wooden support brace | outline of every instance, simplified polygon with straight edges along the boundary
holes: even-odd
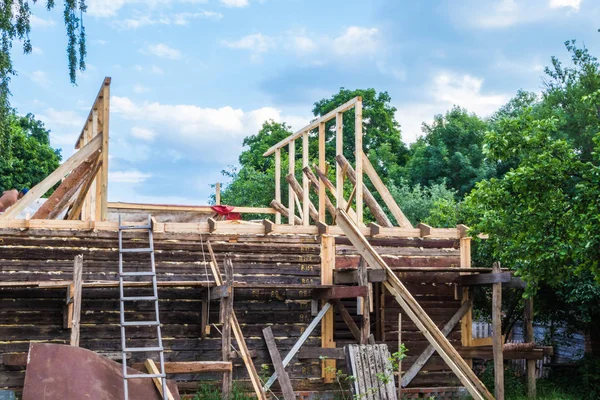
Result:
[[[352,317],[343,304],[340,300],[337,299],[332,301],[338,314],[341,316],[353,335],[357,342],[361,342],[361,329],[357,326]]]
[[[312,296],[316,299],[329,300],[333,299],[354,298],[360,297],[361,298],[365,298],[368,293],[368,288],[365,284],[364,286],[338,286],[326,288],[317,288],[313,290]]]
[[[83,255],[77,255],[74,260],[73,281],[73,299],[72,322],[70,340],[70,345],[79,347],[80,333],[81,307],[82,299],[82,282],[83,260]]]
[[[335,237],[330,235],[321,235],[321,284],[325,285],[329,285],[333,284],[333,271],[335,267],[335,255],[336,251],[335,244]],[[334,319],[333,310],[330,310],[323,319],[321,326],[321,348],[332,348],[336,347],[334,340]],[[325,383],[332,383],[335,378],[336,364],[335,360],[328,360],[322,360],[322,377]]]
[[[501,325],[502,317],[502,283],[494,283],[492,286],[492,334],[494,358],[494,370],[495,396],[496,400],[504,400],[504,363],[503,354],[502,331]],[[500,264],[497,262],[493,264],[493,270],[495,274],[500,274]]]
[[[273,363],[274,368],[277,374],[277,379],[280,385],[285,400],[294,400],[296,399],[290,379],[283,365],[281,357],[276,345],[274,337],[270,326],[263,329],[263,333],[267,347]]]
[[[305,199],[304,191],[297,180],[293,174],[287,174],[286,179],[290,186],[293,191],[297,196],[299,198]],[[316,222],[319,218],[317,209],[315,207],[309,199],[307,199],[308,203],[310,217]]]
[[[147,370],[149,374],[159,374],[160,372],[156,365],[152,359],[146,359],[145,364]],[[163,396],[163,389],[162,382],[161,378],[152,378],[155,385],[161,396]],[[166,387],[166,398],[169,400],[174,400],[174,398],[168,387],[164,386]]]
[[[533,318],[533,299],[530,298],[525,299],[523,324],[525,329],[525,342],[530,343],[534,343]],[[530,399],[535,399],[537,395],[536,380],[536,360],[526,360],[528,397]]]
[[[284,205],[279,202],[275,200],[273,200],[270,204],[272,208],[285,217],[289,219],[289,215],[288,210]],[[294,215],[294,220],[296,225],[301,225],[302,221],[299,217]]]
[[[320,186],[319,179],[315,176],[310,167],[307,166],[303,168],[303,176],[309,179],[310,186],[314,189],[313,190],[318,196]],[[331,201],[328,196],[325,196],[325,202],[326,208],[329,213],[333,218],[335,215],[335,207]]]
[[[370,301],[372,297],[368,290],[366,296],[358,299],[357,305],[357,309],[362,317],[361,333],[361,337],[360,344],[367,344],[368,338],[370,334]],[[368,279],[367,264],[364,259],[361,257],[357,271],[358,275],[358,284],[362,286],[368,286]]]

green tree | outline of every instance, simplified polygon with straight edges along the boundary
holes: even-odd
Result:
[[[59,166],[61,158],[59,150],[55,150],[50,146],[49,133],[41,121],[35,119],[34,115],[19,116],[13,113],[8,117],[8,124],[6,148],[0,159],[0,192],[14,188],[32,187],[43,179]]]
[[[488,127],[487,123],[475,115],[460,107],[455,107],[444,115],[436,115],[431,125],[423,124],[423,131],[425,135],[416,141],[411,147],[411,157],[407,167],[407,173],[411,183],[425,186],[444,183],[450,188],[457,191],[460,196],[470,191],[478,181],[493,175],[495,171],[493,164],[487,163],[482,149],[484,134]]]
[[[29,36],[31,28],[30,21],[32,14],[31,5],[36,3],[36,0],[0,0],[0,33],[1,37],[0,54],[0,154],[7,150],[9,134],[8,130],[9,124],[9,117],[12,112],[9,99],[10,93],[9,86],[11,77],[16,74],[11,57],[12,43],[16,39],[23,43],[23,50],[26,55],[33,51]],[[85,70],[85,58],[86,54],[85,39],[85,31],[81,19],[82,13],[86,11],[85,0],[65,0],[63,16],[67,34],[67,55],[70,81],[75,85],[76,79],[76,70]],[[45,9],[50,10],[55,7],[55,0],[45,0]]]

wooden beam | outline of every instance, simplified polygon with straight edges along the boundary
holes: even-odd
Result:
[[[347,284],[358,283],[358,272],[355,268],[354,270],[338,270],[334,271],[334,284]],[[368,269],[367,272],[368,282],[383,282],[386,278],[385,271],[378,269]]]
[[[318,221],[319,216],[317,210],[308,197],[293,174],[286,175],[286,180],[289,184],[289,188],[299,197],[297,198],[302,198],[307,201],[306,205],[309,211],[309,214],[307,214],[307,218],[302,220],[309,222],[308,215],[315,221]],[[309,225],[303,223],[304,226]],[[304,209],[304,203],[303,206]]]
[[[77,255],[74,260],[73,275],[73,310],[71,331],[70,338],[70,345],[78,347],[79,346],[80,332],[81,308],[82,300],[82,283],[83,261],[83,255]]]
[[[366,296],[357,299],[357,308],[358,314],[362,316],[361,335],[360,344],[367,344],[368,338],[370,334],[370,303],[371,297],[368,289]],[[362,286],[368,287],[367,264],[361,256],[358,267],[357,272],[358,284]]]
[[[406,372],[402,378],[402,387],[407,387],[414,378],[430,358],[435,351],[434,346],[429,345]],[[447,337],[450,333],[459,322],[462,317],[472,308],[472,302],[470,301],[462,304],[458,310],[445,325],[442,330],[442,333]]]
[[[230,259],[226,258],[224,265],[226,279],[225,286],[229,295],[229,296],[221,301],[221,308],[220,310],[223,317],[221,348],[222,356],[222,360],[225,362],[230,362],[231,338],[231,328],[233,311],[234,297],[234,293],[233,289],[234,279],[233,265]],[[222,393],[223,398],[228,399],[231,395],[233,382],[232,375],[232,370],[223,372]],[[218,275],[219,274],[215,256],[211,246],[210,251],[211,259],[215,265],[215,269]]]
[[[298,353],[298,359],[316,359],[325,358],[339,360],[343,360],[345,357],[343,348],[329,348],[325,349],[318,347],[305,347],[300,349]]]
[[[176,205],[154,204],[133,203],[119,202],[109,202],[108,205],[109,209],[114,212],[121,211],[144,211],[151,214],[159,212],[189,212],[214,215],[215,213],[211,206],[192,206]],[[233,211],[244,214],[244,213],[259,214],[277,214],[275,209],[268,207],[251,207],[235,206]]]
[[[72,197],[77,194],[78,190],[82,187],[88,178],[93,177],[94,168],[93,167],[99,155],[95,153],[77,167],[63,180],[59,186],[37,211],[33,214],[32,219],[56,219],[63,211]]]
[[[313,173],[309,166],[303,168],[303,180],[304,177],[308,178],[309,186],[312,187],[314,192],[319,196],[319,192],[320,186],[319,180]],[[331,201],[328,196],[325,196],[325,202],[327,210],[333,218],[335,215],[335,207]]]
[[[81,149],[74,154],[43,180],[35,186],[26,194],[12,206],[0,216],[0,220],[4,220],[15,219],[18,215],[21,212],[36,200],[42,196],[53,186],[67,174],[86,160],[100,148],[102,141],[102,137],[96,137]]]
[[[336,207],[344,207],[343,201],[344,195],[344,174],[340,165],[336,162]],[[336,115],[336,155],[343,155],[343,113],[339,112]],[[335,213],[331,214],[335,216]]]
[[[525,298],[523,323],[525,332],[525,343],[534,343],[533,316],[533,298]],[[528,397],[530,399],[535,399],[537,395],[536,380],[536,360],[526,360]]]
[[[306,175],[303,172],[302,177],[302,184],[303,194],[302,198],[303,212],[303,226],[310,226],[310,219],[308,218],[309,212],[309,206],[310,202],[309,193],[309,187],[310,183]],[[309,137],[308,132],[305,132],[302,137],[302,167],[307,169],[309,160]]]
[[[356,176],[354,185],[357,187],[356,196],[355,209],[357,216],[356,222],[357,226],[361,226],[363,223],[363,190],[360,189],[363,188],[363,153],[362,106],[362,99],[355,104],[355,174]],[[386,224],[382,223],[383,225],[387,226]]]
[[[366,154],[363,153],[363,164],[364,170],[371,181],[373,185],[380,195],[382,199],[396,220],[396,221],[401,228],[413,228],[412,224],[404,214],[394,199],[386,185],[383,182],[377,173]]]
[[[355,298],[359,297],[363,298],[367,296],[368,292],[368,288],[365,284],[360,286],[336,286],[332,287],[320,288],[313,290],[313,298],[317,299],[328,300],[334,299]]]
[[[318,176],[318,180],[315,176],[316,183],[311,176],[315,177],[311,170],[305,171],[315,186],[315,187],[320,188],[320,182],[323,182],[325,184],[325,188],[329,191],[337,202],[337,197],[336,190],[332,183],[327,177],[324,171],[322,171],[315,165],[315,170]],[[326,202],[328,209],[332,215],[332,219],[334,219],[336,214],[335,207],[326,195]],[[348,212],[352,218],[356,218],[356,213],[351,207]],[[349,202],[344,199],[342,194],[341,201],[346,208]]]
[[[457,278],[456,284],[457,283],[462,286],[479,285],[484,285],[498,283],[510,282],[512,278],[511,272],[499,272],[497,273],[485,273],[479,274],[463,275]]]
[[[162,379],[164,378],[158,378],[156,377],[152,379],[157,389],[162,397],[166,397],[168,400],[173,400],[175,399],[166,384],[164,387],[166,391],[166,396],[164,396],[163,392],[163,388]],[[145,364],[147,370],[149,374],[160,374],[160,372],[156,365],[152,359],[146,359]]]
[[[214,361],[191,361],[189,362],[165,362],[164,365],[165,373],[170,374],[191,374],[215,372],[232,372],[232,362]],[[144,365],[134,363],[131,368],[138,369],[143,369]]]
[[[471,346],[473,341],[472,326],[472,306],[463,317],[461,320],[461,344],[466,347]],[[460,267],[463,268],[468,269],[472,267],[471,262],[471,238],[462,235],[459,242],[460,246]],[[472,296],[470,288],[464,287],[462,290],[462,294],[461,301],[463,304],[467,302],[472,302],[471,296]],[[466,359],[467,365],[472,366],[472,359]],[[465,275],[467,273],[461,273],[461,275]]]
[[[517,350],[503,351],[503,358],[507,360],[517,359],[534,360],[542,360],[545,354],[542,348],[535,348],[530,350]],[[491,345],[487,347],[462,347],[458,349],[459,353],[465,357],[489,360],[493,359],[493,349]]]
[[[402,399],[402,382],[403,378],[402,371],[402,361],[400,358],[398,361],[398,376],[397,397],[398,399]],[[402,347],[402,314],[398,312],[398,351],[400,351]]]
[[[75,220],[79,219],[84,220],[92,220],[90,215],[83,215],[84,211],[84,203],[89,200],[90,200],[92,196],[91,191],[102,162],[98,156],[98,158],[92,167],[92,171],[82,186],[80,190],[77,198],[72,207],[69,211],[67,217],[68,220]],[[87,207],[92,207],[88,205]],[[86,211],[90,211],[89,209]]]
[[[326,171],[326,143],[325,126],[325,122],[321,122],[319,125],[318,136],[319,139],[318,144],[318,169],[322,171]],[[320,181],[319,189],[318,202],[318,222],[325,223],[325,198],[327,195],[325,189],[324,181]]]
[[[326,313],[330,311],[331,303],[326,303],[316,316],[307,327],[298,340],[282,361],[283,366],[286,367],[292,359],[298,352],[301,348],[305,341],[307,340],[314,330],[324,317]],[[275,372],[269,379],[264,386],[264,391],[268,390],[277,378],[277,372]],[[325,351],[330,349],[322,349]]]
[[[281,205],[281,150],[277,149],[275,153],[275,201]],[[281,213],[276,211],[275,218],[275,224],[281,224]]]
[[[338,225],[342,228],[360,255],[364,257],[368,264],[374,268],[381,268],[387,271],[387,279],[384,285],[396,299],[404,311],[440,355],[475,399],[484,399],[493,400],[493,397],[451,344],[427,314],[377,252],[372,247],[353,222],[343,210],[338,209],[337,216]]]
[[[111,77],[105,77],[100,87],[96,97],[93,103],[83,128],[75,144],[75,149],[79,149],[82,141],[81,140],[84,136],[88,123],[92,121],[94,109],[96,111],[98,107],[97,103],[103,98],[104,94],[104,87],[111,84]]]
[[[503,354],[502,331],[501,325],[502,319],[502,283],[494,283],[492,286],[492,334],[494,358],[493,357],[494,365],[495,396],[496,400],[504,400],[504,363]],[[497,262],[493,264],[493,269],[495,274],[500,274],[500,266]]]
[[[295,195],[293,190],[288,186],[288,216],[289,214],[288,223],[290,225],[295,225]],[[289,148],[288,153],[288,174],[295,175],[295,140],[291,140],[288,145]],[[294,218],[291,217],[294,216]]]
[[[321,235],[321,284],[325,285],[329,285],[333,284],[333,273],[335,266],[335,258],[336,252],[335,241],[335,237],[330,235]],[[321,326],[321,348],[332,348],[336,347],[334,340],[334,336],[335,324],[333,310],[330,310],[324,317]],[[335,360],[322,360],[322,378],[324,378],[324,383],[332,383],[335,378],[336,364]],[[324,302],[324,305],[328,303]]]
[[[263,329],[263,334],[270,355],[272,360],[275,371],[277,374],[277,379],[279,383],[285,400],[294,400],[296,399],[290,379],[283,365],[281,357],[276,345],[274,337],[270,326]]]
[[[274,199],[270,204],[272,208],[276,210],[278,212],[285,217],[289,219],[289,215],[288,210],[282,203],[278,202]],[[296,225],[300,225],[302,221],[299,217],[294,215],[294,221]]]
[[[378,224],[385,227],[392,227],[393,225],[375,199],[364,183],[359,186],[357,186],[357,174],[349,163],[347,159],[341,155],[337,155],[336,158],[337,162],[343,167],[347,168],[347,175],[351,183],[357,187],[356,193],[356,202],[360,201],[358,195],[361,194],[361,205],[364,193],[364,201],[372,212]],[[355,210],[358,218],[359,210]],[[361,186],[362,190],[359,189]],[[362,224],[362,217],[361,222]]]
[[[267,156],[275,152],[276,150],[281,148],[288,144],[289,142],[297,139],[301,137],[304,132],[310,131],[318,127],[321,122],[325,123],[333,118],[339,113],[346,111],[350,109],[354,106],[357,101],[362,101],[362,98],[359,96],[352,99],[333,110],[323,116],[316,119],[306,126],[297,131],[293,134],[282,140],[276,144],[270,147],[262,156]]]
[[[352,318],[352,317],[343,304],[339,299],[336,299],[331,302],[334,304],[335,308],[338,313],[342,318],[350,330],[357,342],[361,342],[361,331]]]
[[[107,217],[107,203],[108,183],[109,161],[109,131],[110,109],[110,77],[107,84],[105,79],[105,82],[103,89],[102,106],[101,110],[102,116],[102,157],[101,174],[102,178],[101,181],[97,181],[97,186],[100,186],[100,194],[95,201],[100,204],[100,217],[96,220],[104,221]]]
[[[221,203],[221,184],[220,182],[216,182],[215,187],[215,205],[220,205]]]

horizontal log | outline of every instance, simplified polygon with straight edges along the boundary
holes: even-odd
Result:
[[[318,299],[328,300],[333,299],[354,298],[359,297],[366,297],[368,290],[367,286],[337,286],[329,288],[318,288],[313,291],[313,298]]]
[[[511,281],[511,272],[502,272],[500,273],[489,273],[468,275],[464,275],[457,278],[457,283],[462,286],[477,285],[484,285],[498,283],[503,283]]]
[[[331,348],[309,347],[302,347],[298,353],[298,359],[320,359],[324,357],[326,358],[342,360],[345,359],[344,352],[343,348]]]
[[[358,283],[358,275],[357,270],[334,270],[334,284],[345,284]],[[375,270],[370,268],[368,271],[368,282],[383,282],[386,278],[385,271],[379,269]]]

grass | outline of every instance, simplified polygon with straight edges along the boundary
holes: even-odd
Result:
[[[223,400],[221,396],[221,391],[219,387],[214,385],[205,384],[201,384],[198,388],[197,392],[191,400]],[[256,400],[256,397],[245,390],[247,389],[240,388],[234,381],[231,396],[228,400]]]

